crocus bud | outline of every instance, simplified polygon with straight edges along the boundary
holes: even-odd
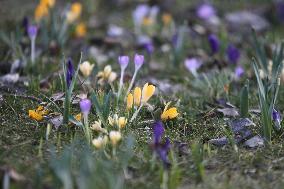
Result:
[[[135,66],[135,70],[139,70],[144,63],[144,56],[143,55],[135,54],[134,60]]]
[[[109,137],[111,142],[113,146],[116,146],[119,141],[120,141],[122,137],[120,132],[118,131],[110,131]]]
[[[125,70],[128,65],[129,61],[129,57],[127,56],[119,56],[118,61],[120,65],[122,70]]]
[[[208,36],[208,41],[210,45],[212,54],[214,54],[218,52],[219,50],[220,44],[218,39],[216,35],[212,34]]]
[[[29,36],[30,39],[35,38],[36,38],[38,30],[38,27],[34,25],[30,25],[30,27],[29,25],[27,30],[29,30],[27,32]]]
[[[68,59],[67,64],[67,68],[66,73],[67,71],[66,76],[67,88],[69,88],[71,84],[74,73],[74,67],[72,63],[72,60],[70,59]]]
[[[278,129],[279,127],[280,129],[281,123],[281,116],[279,112],[277,110],[273,109],[272,116],[272,118]]]
[[[88,99],[84,99],[80,101],[80,108],[82,113],[86,115],[89,114],[91,107],[91,101]]]
[[[230,44],[227,49],[227,54],[229,61],[235,64],[236,63],[237,63],[240,57],[240,53],[239,51],[234,45]]]

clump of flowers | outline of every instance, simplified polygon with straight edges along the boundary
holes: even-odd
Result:
[[[136,110],[133,115],[129,122],[131,122],[136,118],[141,109],[149,100],[153,95],[155,92],[155,86],[153,85],[149,85],[147,82],[143,87],[142,92],[141,89],[142,88],[136,87],[134,90],[133,94],[131,93],[128,94],[127,99],[127,106],[130,111],[131,108],[135,108]],[[130,106],[131,104],[132,106],[132,107]]]
[[[38,106],[38,108],[34,110],[29,110],[28,113],[29,117],[34,120],[38,121],[42,121],[44,117],[44,116],[48,114],[48,110],[46,109],[42,106]]]
[[[98,79],[98,83],[101,85],[105,85],[104,84],[108,83],[110,84],[114,82],[117,77],[117,74],[116,73],[112,71],[112,67],[110,65],[106,65],[108,66],[105,66],[103,71],[98,72],[97,76],[99,80]]]
[[[124,117],[118,117],[117,113],[116,115],[115,113],[113,117],[109,117],[108,120],[110,125],[112,126],[116,126],[120,129],[118,130],[125,128],[126,125],[128,120]]]

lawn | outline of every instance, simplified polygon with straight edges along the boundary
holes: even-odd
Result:
[[[264,1],[260,0],[242,1],[225,1],[151,0],[147,1],[117,0],[95,0],[77,1],[45,0],[35,1],[3,0],[0,8],[0,182],[3,189],[24,188],[104,189],[145,188],[153,189],[222,188],[283,188],[284,180],[283,118],[284,108],[283,28],[284,18],[284,1]]]

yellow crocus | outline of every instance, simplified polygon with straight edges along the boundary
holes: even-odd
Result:
[[[143,88],[142,91],[142,96],[141,101],[142,103],[146,103],[153,95],[155,91],[155,86],[153,85],[148,85],[148,83],[146,83]]]
[[[170,103],[171,102],[167,103],[164,109],[162,115],[161,113],[161,118],[162,120],[166,120],[173,119],[179,115],[178,111],[177,113],[177,108],[173,107],[168,109],[168,108],[170,104]]]
[[[48,110],[46,109],[42,106],[38,106],[38,108],[34,110],[30,110],[29,109],[28,114],[31,119],[37,120],[35,121],[39,121],[43,120],[43,116],[47,115],[48,114]]]
[[[121,129],[125,127],[127,123],[127,119],[124,117],[119,117],[118,122],[118,127]]]
[[[149,26],[153,24],[154,22],[152,18],[148,17],[144,17],[143,20],[142,24],[145,26]]]
[[[77,37],[81,38],[85,36],[86,36],[87,30],[85,23],[82,22],[80,23],[76,26],[75,33]]]
[[[171,14],[167,13],[164,13],[162,16],[162,20],[164,24],[165,25],[169,25],[171,23],[172,19],[172,18]]]
[[[67,12],[66,17],[68,23],[71,23],[78,19],[81,14],[82,8],[82,7],[81,3],[75,2],[77,3],[73,3],[71,6],[70,10]]]
[[[30,118],[36,120],[36,121],[40,121],[43,120],[43,115],[38,112],[35,110],[29,110],[29,112],[28,113]]]
[[[132,109],[133,105],[133,97],[132,93],[129,93],[127,97],[127,110],[128,110]]]
[[[137,87],[134,89],[134,102],[135,106],[139,106],[141,101],[141,95],[142,91],[141,93],[141,88]]]
[[[49,12],[48,10],[48,6],[44,4],[42,4],[40,3],[36,8],[34,14],[35,19],[36,21],[40,21],[43,17],[47,16]]]
[[[54,7],[55,3],[55,0],[41,0],[40,3],[40,4],[48,6],[50,8]]]
[[[82,114],[80,113],[76,115],[75,116],[74,118],[78,121],[81,121],[82,119]]]

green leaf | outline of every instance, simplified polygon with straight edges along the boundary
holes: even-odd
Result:
[[[241,117],[246,118],[249,116],[248,110],[249,108],[249,96],[248,98],[249,94],[249,83],[247,80],[247,84],[242,88],[240,99],[240,111]]]

